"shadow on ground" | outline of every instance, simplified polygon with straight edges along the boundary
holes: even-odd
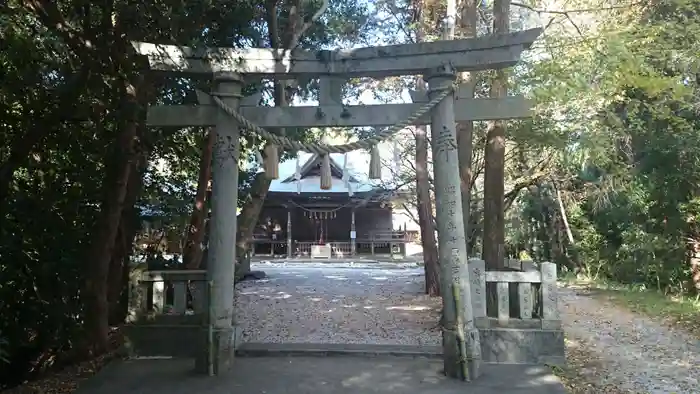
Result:
[[[511,365],[486,365],[482,376],[471,384],[446,378],[441,373],[442,361],[420,358],[378,357],[372,358],[344,357],[264,357],[260,358],[236,358],[234,370],[227,374],[210,378],[193,374],[193,362],[186,360],[135,360],[113,363],[81,387],[78,394],[154,394],[164,392],[171,394],[192,393],[204,394],[235,393],[258,394],[280,394],[284,393],[307,394],[393,393],[410,394],[452,394],[468,392],[472,394],[510,393],[517,394],[566,394],[563,386],[547,367]]]

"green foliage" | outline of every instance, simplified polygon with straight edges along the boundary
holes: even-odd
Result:
[[[665,0],[637,8],[632,6],[624,19],[615,14],[608,20],[601,18],[599,31],[584,37],[553,36],[544,46],[551,56],[530,65],[521,77],[538,103],[538,114],[531,134],[548,136],[550,147],[558,140],[565,143],[548,179],[522,195],[514,215],[523,215],[528,225],[515,226],[515,233],[529,240],[526,249],[542,243],[546,247],[533,253],[541,258],[558,260],[591,276],[673,292],[693,292],[689,259],[692,254],[690,246],[700,239],[698,225],[700,188],[700,113],[697,108],[700,86],[696,77],[699,65],[700,25],[697,21],[697,1]],[[565,237],[565,226],[552,185],[559,186],[574,244]]]
[[[134,156],[121,152],[118,138],[127,128],[131,106],[125,105],[124,81],[136,82],[142,66],[129,50],[129,40],[184,44],[195,46],[253,46],[268,35],[261,3],[249,1],[223,1],[139,2],[128,0],[101,2],[22,2],[11,0],[0,9],[0,77],[0,217],[0,364],[0,388],[34,377],[48,369],[75,360],[86,347],[86,285],[105,220],[101,219],[115,190],[121,164],[134,160],[117,233],[109,268],[129,269],[133,255],[144,251],[143,245],[162,236],[178,244],[191,214],[205,130],[147,129],[139,122]],[[300,44],[308,48],[328,47],[366,33],[370,20],[363,4],[332,1],[323,23],[314,24]],[[154,87],[148,95],[151,103],[182,103],[195,101],[193,89],[200,82],[151,75],[139,88]],[[123,301],[119,297],[124,286],[119,272],[109,272],[109,324],[118,325]],[[240,170],[240,194],[244,196],[254,175],[253,169]],[[302,140],[317,139],[319,133],[289,129],[289,135]],[[147,248],[148,258],[165,265],[162,248]],[[253,157],[253,139],[245,135],[242,147],[243,157]],[[53,13],[31,7],[38,3],[62,15],[58,22]],[[305,2],[311,16],[321,2]],[[283,23],[289,11],[281,4],[279,18]],[[147,232],[143,225],[159,231]]]

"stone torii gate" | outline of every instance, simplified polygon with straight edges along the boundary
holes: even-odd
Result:
[[[179,126],[215,126],[216,140],[212,178],[212,215],[206,278],[212,282],[210,316],[213,329],[205,359],[216,374],[228,368],[233,358],[234,270],[237,218],[231,207],[235,207],[238,196],[238,167],[240,128],[245,128],[274,144],[290,150],[326,154],[371,147],[411,124],[431,125],[433,159],[443,301],[443,347],[445,374],[467,380],[478,376],[481,357],[478,331],[473,322],[469,279],[467,257],[461,205],[460,177],[456,147],[456,122],[521,118],[530,117],[530,102],[520,97],[497,99],[473,99],[460,97],[460,87],[454,85],[457,72],[504,68],[515,65],[541,32],[539,28],[506,35],[488,36],[470,39],[328,51],[293,50],[281,53],[273,49],[248,49],[214,48],[199,50],[180,46],[133,43],[137,51],[147,57],[151,71],[213,80],[213,90],[208,94],[199,94],[200,105],[153,106],[148,109],[147,124],[152,127]],[[382,77],[423,74],[429,86],[427,103],[348,106],[342,104],[340,92],[343,82],[354,77]],[[320,106],[288,107],[257,107],[257,100],[242,98],[243,78],[302,79],[321,78]],[[367,140],[344,145],[302,144],[268,132],[265,128],[326,127],[393,126]]]

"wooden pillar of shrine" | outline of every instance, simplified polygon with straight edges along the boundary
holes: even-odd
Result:
[[[287,206],[287,255],[290,260],[293,256],[293,253],[292,246],[293,248],[292,235],[291,210],[291,208]]]
[[[356,255],[356,236],[355,215],[355,208],[352,208],[351,213],[351,224],[350,233],[351,251],[351,255],[354,256]]]

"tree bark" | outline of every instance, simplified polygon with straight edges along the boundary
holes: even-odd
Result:
[[[106,195],[96,227],[95,236],[88,255],[84,298],[86,305],[85,323],[92,350],[96,354],[102,353],[108,349],[108,336],[109,332],[108,317],[109,312],[108,291],[108,278],[111,259],[127,192],[127,186],[133,167],[134,155],[133,150],[138,128],[137,117],[139,104],[136,95],[137,89],[141,86],[124,81],[125,85],[123,89],[124,98],[122,115],[125,122],[121,127],[118,138],[114,163],[115,170],[109,172],[105,184]]]
[[[430,296],[440,296],[440,272],[437,243],[433,215],[433,208],[430,196],[430,175],[428,169],[428,139],[426,126],[415,126],[415,149],[416,191],[417,207],[423,253],[425,280],[425,292]],[[425,32],[425,24],[423,12],[423,1],[417,0],[413,4],[414,9],[413,22],[415,27],[416,42],[424,42]],[[421,75],[416,78],[417,88],[426,91],[426,85]]]
[[[247,256],[250,243],[253,238],[253,233],[263,206],[271,181],[264,172],[259,172],[255,177],[252,183],[248,198],[241,209],[241,212],[238,218],[238,231],[236,245],[236,253],[238,266],[236,272],[237,277],[250,271],[250,262]]]
[[[202,261],[203,251],[202,247],[204,240],[205,228],[204,224],[207,217],[207,212],[206,201],[208,192],[208,188],[212,169],[211,165],[214,141],[214,134],[212,130],[208,130],[204,140],[201,157],[199,165],[199,173],[198,182],[193,212],[187,230],[187,234],[183,256],[183,262],[186,269],[199,269]]]
[[[488,122],[487,139],[485,151],[484,209],[484,239],[483,258],[486,263],[487,269],[494,270],[504,269],[504,245],[505,241],[504,226],[504,181],[506,130],[505,121],[501,120]],[[494,0],[494,34],[506,34],[509,30],[509,14],[510,0]],[[499,98],[506,96],[507,75],[504,70],[497,70],[490,89],[490,97]]]
[[[127,192],[115,242],[115,247],[111,257],[108,280],[109,325],[117,325],[123,323],[128,313],[128,291],[130,267],[129,262],[132,254],[134,241],[139,225],[139,215],[135,206],[141,193],[143,184],[143,173],[146,167],[146,155],[142,154],[131,170],[127,187]]]
[[[473,172],[472,167],[473,137],[474,125],[472,121],[457,123],[457,133],[458,155],[460,168],[461,182],[461,201],[463,213],[464,232],[466,239],[468,254],[473,248],[471,238],[473,232],[471,228],[473,220],[471,216],[471,196]],[[460,24],[461,36],[467,38],[476,37],[477,33],[477,8],[480,0],[463,0],[461,5],[460,14]],[[473,72],[463,72],[460,76],[461,81],[469,87],[469,98],[473,98],[477,75]]]
[[[437,242],[435,236],[435,229],[432,218],[432,203],[430,197],[430,187],[428,179],[427,159],[428,153],[428,146],[427,135],[425,126],[417,126],[415,131],[416,135],[416,185],[418,208],[418,212],[421,235],[425,276],[425,290],[427,295],[434,296],[440,296],[440,271],[438,255]]]

